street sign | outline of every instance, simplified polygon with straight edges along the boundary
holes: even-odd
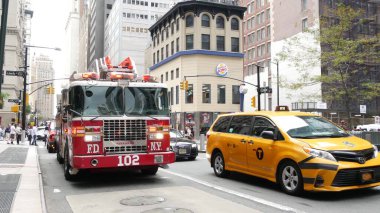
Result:
[[[360,113],[362,114],[366,114],[366,105],[360,105]]]
[[[18,99],[8,99],[8,102],[16,103],[20,103],[21,101]]]
[[[268,87],[261,87],[260,89],[260,93],[272,93],[272,88]]]
[[[6,75],[13,76],[18,76],[23,77],[24,75],[24,71],[6,71]]]

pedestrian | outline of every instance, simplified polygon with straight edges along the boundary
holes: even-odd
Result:
[[[49,127],[47,126],[45,126],[44,135],[45,147],[47,142],[47,137],[49,133]]]
[[[37,145],[36,141],[37,139],[37,132],[38,130],[36,126],[34,125],[32,128],[32,132],[31,130],[32,134],[32,145],[38,146]]]
[[[0,126],[0,140],[4,140],[4,134],[2,126]]]
[[[10,123],[6,128],[4,132],[5,132],[5,139],[7,142],[8,145],[10,142]]]
[[[27,132],[28,137],[29,145],[32,145],[32,130],[33,130],[31,125],[29,124]]]
[[[22,129],[20,124],[17,124],[15,129],[16,135],[17,144],[18,146],[21,140],[22,130]]]
[[[16,138],[16,129],[14,124],[12,123],[10,127],[10,139],[12,145],[13,143],[13,142]]]

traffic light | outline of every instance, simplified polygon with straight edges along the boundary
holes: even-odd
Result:
[[[180,82],[180,89],[183,90],[184,90],[185,86],[184,82]]]
[[[55,88],[54,87],[50,87],[50,93],[48,94],[55,94]]]
[[[186,79],[184,82],[184,89],[187,90],[188,90],[188,81]]]
[[[26,105],[30,104],[29,103],[29,94],[26,94]]]
[[[49,86],[45,88],[46,92],[46,94],[50,94],[50,86]]]
[[[49,87],[46,87],[46,94],[54,94],[55,92],[55,88],[51,86],[47,86]]]
[[[254,95],[251,99],[251,105],[254,109],[256,106],[256,98]]]
[[[11,106],[11,111],[17,113],[19,112],[19,105],[15,105]]]

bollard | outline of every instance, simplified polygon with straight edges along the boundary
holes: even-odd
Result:
[[[200,136],[200,150],[198,151],[205,151],[205,136],[206,135],[202,134]]]

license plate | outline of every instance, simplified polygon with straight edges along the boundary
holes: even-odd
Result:
[[[186,154],[187,153],[186,149],[179,149],[179,154]]]
[[[365,172],[361,172],[361,178],[362,182],[366,182],[371,181],[373,180],[374,176],[372,171],[367,171]]]
[[[163,163],[163,155],[155,155],[154,160],[155,163]]]

